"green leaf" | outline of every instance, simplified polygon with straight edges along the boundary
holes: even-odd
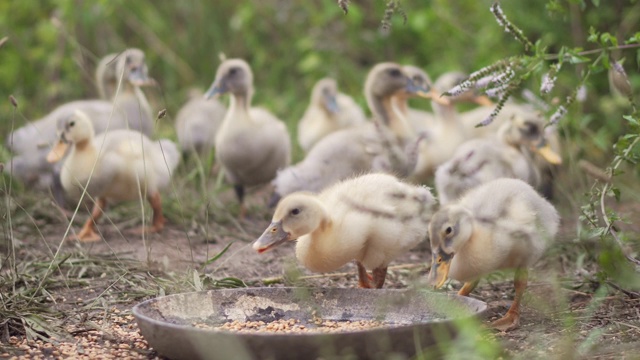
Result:
[[[221,256],[225,254],[230,247],[235,241],[232,241],[223,248],[220,252],[210,259],[206,261],[203,265],[203,268],[209,265],[218,260]]]

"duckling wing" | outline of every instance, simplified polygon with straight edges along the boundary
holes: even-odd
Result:
[[[179,111],[176,116],[176,131],[180,148],[184,151],[195,151],[202,154],[212,149],[215,143],[215,139],[216,133],[226,113],[226,108],[218,101],[214,99],[206,100],[201,97],[189,100]]]

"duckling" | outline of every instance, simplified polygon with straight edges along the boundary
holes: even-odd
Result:
[[[502,125],[495,137],[489,138],[472,139],[462,144],[456,151],[452,158],[437,169],[435,177],[435,182],[440,204],[444,205],[459,198],[464,192],[479,185],[495,179],[504,177],[521,179],[538,189],[542,184],[541,172],[534,162],[536,153],[552,164],[559,164],[561,159],[548,145],[545,138],[544,121],[541,117],[534,116],[524,117],[530,114],[520,114]]]
[[[502,178],[491,181],[472,189],[456,202],[444,206],[433,215],[429,227],[429,233],[433,259],[430,280],[437,288],[441,287],[448,277],[465,283],[457,294],[467,296],[473,290],[482,276],[497,270],[506,269],[515,269],[515,298],[506,315],[491,325],[496,328],[503,331],[514,329],[519,325],[519,308],[522,296],[527,285],[528,269],[536,263],[542,255],[548,243],[553,240],[558,230],[560,218],[554,206],[538,194],[530,185],[519,179]]]
[[[358,268],[359,286],[365,288],[380,288],[384,285],[388,263],[426,239],[428,224],[434,209],[435,199],[427,188],[406,184],[390,174],[373,173],[342,181],[327,188],[317,195],[305,192],[293,193],[282,199],[276,209],[271,223],[253,245],[254,250],[262,253],[288,241],[297,240],[296,255],[299,261],[310,270],[316,272],[328,272],[336,270],[354,259]],[[369,280],[367,269],[372,270],[372,284]]]
[[[400,92],[417,92],[416,88],[400,65],[392,63],[381,63],[372,68],[367,77],[364,92],[376,123],[369,122],[353,128],[340,130],[330,134],[320,140],[300,163],[283,169],[272,182],[275,188],[272,205],[281,197],[297,191],[308,191],[317,192],[341,180],[383,168],[394,168],[399,174],[403,169],[413,167],[403,157],[402,151],[394,148],[397,165],[392,167],[388,154],[389,148],[398,145],[401,139],[411,139],[411,132],[404,118],[392,109],[392,97]],[[384,137],[385,145],[380,137]]]
[[[204,99],[200,91],[195,89],[190,92],[188,102],[180,108],[176,116],[176,123],[175,123],[178,141],[183,153],[194,152],[201,155],[207,154],[214,148],[216,133],[226,114],[226,109],[224,105],[216,99]]]
[[[144,94],[138,87],[152,83],[147,74],[147,67],[144,61],[144,53],[138,49],[128,49],[118,56],[116,60],[112,59],[113,54],[104,58],[96,71],[97,82],[100,93],[104,93],[109,88],[106,84],[110,83],[114,74],[122,74],[124,80],[121,93],[110,101],[102,100],[77,100],[59,106],[46,116],[38,120],[31,122],[9,134],[5,143],[8,149],[12,151],[16,156],[14,163],[20,165],[6,168],[11,174],[28,185],[40,184],[47,188],[53,185],[50,180],[56,178],[54,167],[45,160],[51,146],[56,140],[57,123],[62,119],[68,118],[75,110],[79,110],[87,114],[92,121],[97,133],[108,129],[129,128],[140,130],[147,135],[151,134],[153,127],[150,110]],[[138,100],[132,99],[132,94],[139,96]]]
[[[307,152],[322,138],[328,134],[338,130],[362,124],[366,121],[364,112],[360,106],[349,96],[342,93],[338,92],[337,82],[333,79],[329,78],[325,78],[318,81],[313,88],[311,96],[311,101],[298,125],[298,141],[302,149]]]
[[[418,134],[427,131],[430,123],[434,122],[434,114],[430,112],[409,107],[408,100],[418,95],[416,94],[401,93],[395,96],[394,101],[394,106],[399,113],[406,118],[414,134]],[[421,91],[425,93],[434,92],[435,89],[429,76],[425,71],[418,67],[410,65],[406,65],[402,68],[412,80],[415,86]],[[437,94],[433,94],[433,101],[442,101],[445,106],[448,102],[447,98],[442,98]]]
[[[245,186],[259,185],[270,181],[275,178],[278,169],[284,168],[290,163],[291,151],[290,138],[285,124],[263,108],[250,108],[251,98],[253,94],[253,74],[248,64],[243,59],[228,59],[221,63],[217,70],[216,78],[204,97],[210,98],[216,95],[230,93],[230,105],[216,136],[216,159],[224,170],[227,178],[233,185],[241,207],[240,218],[244,217],[246,210],[243,203]]]
[[[59,141],[47,156],[47,160],[52,163],[62,160],[68,147],[72,145],[71,151],[64,161],[60,177],[61,184],[70,197],[81,198],[84,188],[92,199],[96,199],[91,215],[77,235],[77,240],[84,242],[96,241],[101,238],[96,232],[96,222],[100,218],[108,203],[139,199],[139,193],[145,194],[153,209],[152,226],[142,228],[136,232],[157,232],[163,229],[165,221],[162,211],[160,191],[169,185],[172,173],[180,161],[180,154],[175,144],[167,139],[153,142],[142,133],[131,130],[123,129],[104,132],[96,137],[92,123],[86,114],[78,110],[69,117],[61,120],[58,126]]]

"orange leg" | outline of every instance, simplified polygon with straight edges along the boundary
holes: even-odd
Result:
[[[528,273],[527,269],[521,269],[516,269],[514,281],[515,292],[515,296],[511,306],[505,316],[493,322],[491,326],[501,331],[507,331],[515,329],[519,326],[520,312],[519,310],[522,297],[527,285],[528,277]]]
[[[366,270],[364,266],[358,261],[356,261],[356,264],[358,268],[359,288],[372,288],[369,277],[369,275]]]
[[[459,290],[458,295],[463,296],[469,296],[469,295],[475,288],[478,285],[479,281],[480,280],[474,280],[476,281],[469,282],[465,282],[465,283],[461,289]]]
[[[153,233],[160,232],[164,227],[166,221],[163,215],[162,210],[161,198],[159,192],[157,192],[148,196],[148,200],[153,210],[152,226],[141,227],[132,231],[132,233],[138,234],[142,234],[144,232]]]
[[[100,236],[96,231],[96,224],[99,219],[102,215],[105,208],[107,204],[105,198],[97,198],[89,218],[87,219],[79,233],[71,238],[77,240],[81,242],[93,242],[98,241],[102,238]]]
[[[383,287],[386,278],[387,272],[387,267],[383,267],[385,268],[377,268],[373,270],[373,279],[375,287],[379,289]]]

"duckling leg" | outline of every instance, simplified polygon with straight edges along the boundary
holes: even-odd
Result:
[[[162,207],[160,193],[156,192],[148,196],[148,200],[153,210],[152,226],[144,226],[137,229],[130,231],[135,234],[141,234],[145,232],[150,233],[160,232],[164,227],[166,221],[163,215],[162,211]]]
[[[235,186],[234,184],[234,190],[235,192],[240,205],[240,210],[239,217],[240,219],[244,219],[246,217],[246,213],[247,211],[243,201],[245,192],[244,186],[236,184]]]
[[[520,268],[516,270],[514,281],[515,296],[511,306],[505,316],[493,322],[491,326],[501,331],[507,331],[512,330],[518,327],[520,315],[519,309],[522,296],[526,288],[528,279],[528,270]]]
[[[93,208],[90,217],[86,221],[78,234],[74,236],[71,236],[71,239],[77,240],[81,242],[92,242],[99,241],[101,238],[96,231],[96,224],[98,220],[102,215],[105,208],[107,204],[105,198],[97,198]]]
[[[370,281],[370,277],[366,269],[362,264],[361,262],[357,261],[356,260],[356,264],[358,269],[359,287],[362,288],[372,288]]]
[[[465,282],[465,283],[461,289],[459,290],[458,295],[463,296],[469,296],[469,295],[475,288],[478,284],[479,283],[479,279],[471,282]]]
[[[383,287],[386,278],[387,272],[387,267],[383,267],[385,268],[377,268],[373,270],[373,279],[375,287],[375,288],[379,289]]]

